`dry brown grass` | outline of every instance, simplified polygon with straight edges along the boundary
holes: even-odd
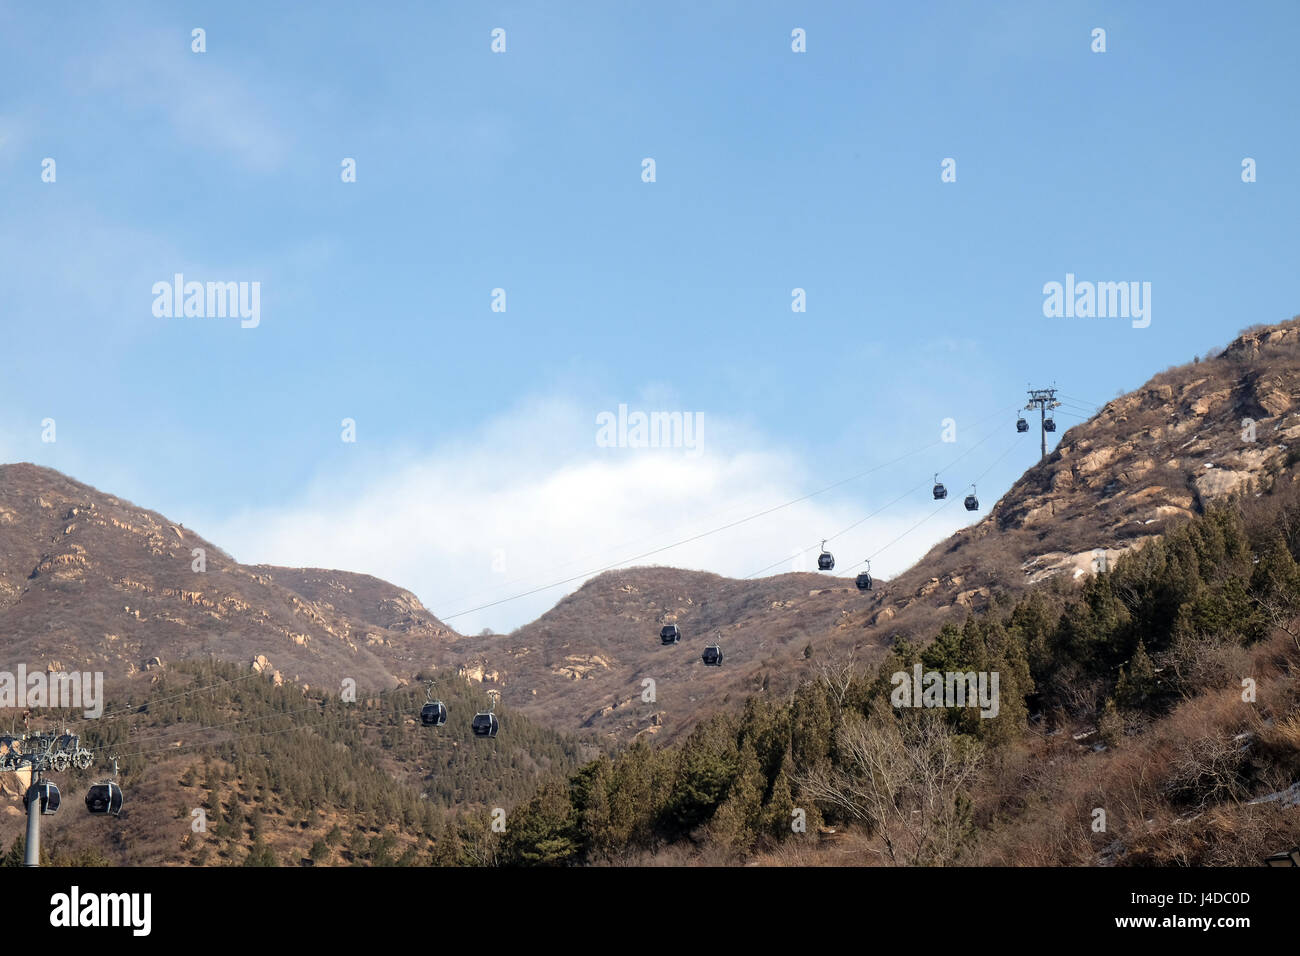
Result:
[[[885,865],[885,860],[880,842],[854,827],[838,829],[831,833],[807,835],[807,839],[788,839],[767,850],[757,854],[750,861],[751,865],[777,867],[812,867],[874,866]]]
[[[1125,865],[1257,865],[1263,857],[1300,837],[1300,811],[1273,804],[1247,805],[1249,799],[1282,789],[1300,777],[1300,710],[1293,670],[1298,662],[1284,635],[1242,656],[1249,669],[1238,676],[1255,676],[1258,694],[1255,703],[1242,702],[1240,685],[1213,690],[1184,702],[1137,737],[1128,737],[1120,747],[1096,752],[1072,742],[1068,733],[1032,740],[999,771],[996,784],[986,780],[979,795],[983,814],[993,817],[983,836],[977,860],[990,865],[1081,865],[1115,862]],[[1092,831],[1095,809],[1106,811],[1106,832]],[[1026,788],[1018,800],[1011,791],[1021,783]]]

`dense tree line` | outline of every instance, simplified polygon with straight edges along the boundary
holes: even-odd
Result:
[[[676,747],[641,742],[594,759],[574,739],[541,728],[504,708],[502,736],[479,742],[468,732],[469,717],[483,705],[481,689],[454,679],[437,688],[453,717],[435,732],[417,725],[423,688],[403,688],[352,704],[283,687],[228,664],[190,661],[169,667],[145,695],[108,709],[130,711],[130,718],[92,722],[84,743],[121,756],[124,781],[139,779],[178,742],[187,756],[177,783],[199,789],[216,840],[196,849],[191,862],[261,866],[289,864],[271,847],[278,827],[314,828],[301,849],[312,862],[382,865],[553,865],[633,861],[664,849],[710,849],[734,858],[851,823],[874,835],[891,863],[960,863],[980,838],[971,790],[1028,731],[1093,723],[1111,746],[1182,701],[1240,679],[1230,655],[1282,630],[1300,647],[1300,493],[1284,476],[1269,493],[1220,504],[1079,583],[1055,579],[939,629],[927,643],[895,640],[883,660],[871,669],[805,649],[809,677],[787,696],[757,693],[739,710],[709,717]],[[999,674],[999,714],[987,719],[972,707],[916,709],[891,704],[896,674],[922,671]],[[90,865],[107,862],[102,853],[55,843],[43,848],[52,860]],[[1194,766],[1187,772],[1191,796],[1206,799]],[[21,859],[21,836],[0,859],[6,865]],[[319,828],[325,810],[345,824]]]
[[[190,863],[270,866],[297,862],[302,855],[317,863],[396,865],[481,863],[482,812],[526,799],[548,772],[567,776],[595,751],[571,737],[538,726],[508,708],[495,708],[508,732],[493,740],[476,740],[468,727],[473,714],[487,705],[482,690],[460,679],[441,680],[435,691],[447,704],[451,717],[443,728],[423,728],[417,718],[426,693],[419,684],[345,702],[337,695],[305,694],[295,685],[274,686],[270,678],[226,662],[183,661],[168,666],[146,692],[106,704],[106,719],[81,724],[82,744],[97,751],[97,766],[89,772],[70,771],[60,783],[68,793],[104,772],[110,755],[117,755],[129,813],[144,792],[173,801],[177,783],[192,793],[207,817],[207,837],[195,841]],[[327,815],[345,821],[348,837],[311,839],[293,859],[278,859],[271,838],[316,829]],[[57,832],[48,837],[42,853],[54,860],[107,863],[108,859],[75,843],[62,846]],[[21,860],[21,835],[0,861]],[[177,815],[188,816],[191,807],[177,805]]]
[[[1045,728],[1092,720],[1113,745],[1137,717],[1156,718],[1175,703],[1241,678],[1222,663],[1225,651],[1252,645],[1282,628],[1300,645],[1292,624],[1300,609],[1300,496],[1289,481],[1268,494],[1219,505],[1076,584],[1062,580],[1034,588],[1021,598],[945,626],[923,647],[896,640],[885,660],[873,669],[856,668],[851,661],[818,661],[815,649],[806,653],[815,674],[785,700],[757,694],[738,714],[722,713],[701,723],[680,746],[658,748],[642,743],[590,763],[564,781],[549,780],[511,814],[492,861],[515,865],[593,863],[622,860],[675,845],[712,846],[740,856],[827,824],[858,823],[879,836],[891,862],[928,864],[960,861],[977,836],[968,791],[977,774],[996,772],[999,754],[1034,726]],[[925,671],[999,673],[1000,708],[996,718],[981,718],[977,709],[915,710],[889,705],[894,675],[919,663]]]

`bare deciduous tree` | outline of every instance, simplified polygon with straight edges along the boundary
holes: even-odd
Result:
[[[1220,801],[1238,801],[1246,795],[1247,788],[1241,772],[1248,753],[1245,734],[1235,738],[1216,731],[1179,744],[1166,783],[1167,792],[1174,797],[1188,802],[1195,801],[1200,810]]]
[[[858,675],[855,660],[855,650],[851,649],[845,658],[834,657],[817,660],[817,670],[819,679],[825,686],[838,708],[842,709],[849,691]]]
[[[894,865],[943,865],[955,859],[971,831],[970,805],[965,792],[976,775],[982,748],[978,743],[953,733],[942,713],[929,710],[911,711],[899,718],[883,707],[867,720],[856,714],[847,715],[836,738],[842,761],[838,768],[813,771],[799,777],[801,791],[820,803],[868,825],[883,843],[883,854]]]

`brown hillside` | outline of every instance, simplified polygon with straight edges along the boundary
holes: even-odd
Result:
[[[509,635],[461,637],[430,615],[410,593],[368,576],[336,571],[239,565],[210,543],[148,511],[31,464],[0,467],[0,619],[9,660],[104,669],[110,676],[134,674],[149,660],[212,655],[244,663],[263,653],[285,679],[320,685],[353,676],[362,687],[390,687],[432,664],[501,690],[507,703],[542,723],[564,730],[592,729],[619,740],[642,734],[674,737],[720,706],[764,685],[781,692],[820,660],[854,651],[866,663],[899,634],[927,638],[941,625],[1046,578],[1072,579],[1091,572],[1094,561],[1138,546],[1214,499],[1277,475],[1300,431],[1300,319],[1280,325],[1249,330],[1214,359],[1169,369],[1066,432],[1047,460],[1026,472],[980,522],[937,545],[913,568],[864,595],[833,575],[785,574],[746,582],[667,568],[638,568],[600,574],[539,619]],[[727,656],[723,668],[704,668],[698,655],[717,633]],[[687,635],[681,645],[662,648],[657,632],[672,619]],[[208,571],[200,576],[189,569],[192,547],[207,548]],[[641,701],[646,678],[655,680],[656,701]],[[1254,422],[1254,442],[1242,434],[1246,417]]]
[[[508,700],[536,718],[570,729],[591,726],[623,739],[643,732],[675,736],[727,700],[737,701],[767,680],[776,690],[787,687],[820,657],[842,656],[855,649],[860,660],[871,661],[898,634],[927,638],[942,624],[1050,577],[1074,579],[1091,572],[1099,556],[1111,561],[1125,550],[1140,546],[1214,499],[1276,476],[1300,433],[1300,319],[1247,331],[1214,359],[1173,368],[1105,406],[1090,420],[1067,430],[1046,461],[1027,471],[980,522],[939,543],[911,569],[867,594],[858,594],[850,579],[808,574],[739,581],[657,567],[611,572],[595,578],[537,621],[509,636],[476,642],[474,659],[496,678]],[[727,659],[721,669],[704,669],[698,654],[719,629]],[[688,638],[681,646],[660,648],[656,633],[675,614]],[[657,705],[641,703],[641,680],[656,679]],[[1245,418],[1254,421],[1254,442],[1243,436]],[[802,657],[809,642],[816,654],[811,665]],[[471,646],[459,641],[455,651],[470,658]]]
[[[212,543],[160,515],[91,488],[54,471],[29,464],[0,465],[0,623],[5,661],[29,666],[102,670],[110,684],[143,671],[148,661],[210,656],[246,664],[262,654],[286,681],[333,686],[349,676],[365,689],[391,687],[428,661],[433,647],[453,635],[407,592],[369,576],[341,572],[242,566]],[[206,571],[193,571],[194,549],[205,550]]]

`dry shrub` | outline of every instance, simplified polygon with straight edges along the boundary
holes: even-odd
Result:
[[[1249,858],[1278,834],[1257,822],[1274,816],[1240,802],[1263,790],[1258,767],[1295,758],[1300,722],[1286,718],[1269,727],[1264,716],[1289,700],[1295,682],[1288,678],[1259,677],[1259,705],[1242,702],[1236,681],[1249,670],[1264,676],[1271,651],[1264,651],[1254,663],[1246,659],[1229,689],[1203,694],[1181,704],[1136,736],[1126,737],[1119,747],[1096,752],[1072,740],[1069,731],[1029,742],[1022,754],[992,769],[978,790],[981,840],[976,862],[986,865],[1194,865]],[[1106,832],[1092,832],[1095,809],[1106,811]],[[1209,808],[1190,819],[1180,806]],[[1018,802],[1006,792],[1019,785],[1024,791]]]
[[[815,835],[809,834],[807,839],[787,839],[768,850],[755,856],[750,865],[778,867],[792,867],[815,866],[831,867],[877,865],[881,862],[881,849],[878,841],[856,828],[842,828],[831,834]]]
[[[625,867],[718,867],[739,865],[743,860],[725,848],[711,844],[672,843],[654,849],[629,852],[603,862],[592,864]]]
[[[1261,783],[1271,790],[1283,790],[1300,779],[1300,710],[1275,721],[1261,730],[1255,751]]]
[[[1189,740],[1179,746],[1166,780],[1166,789],[1173,801],[1182,804],[1191,804],[1201,809],[1212,803],[1241,800],[1247,793],[1246,770],[1249,746],[1245,741],[1214,733]]]
[[[973,835],[972,808],[966,793],[978,778],[983,746],[954,732],[943,714],[927,710],[911,712],[898,718],[882,706],[868,720],[853,712],[845,716],[835,738],[843,766],[835,768],[813,768],[798,777],[799,790],[819,804],[862,824],[881,839],[883,853],[890,863],[908,865],[947,865],[957,860]]]
[[[1252,806],[1223,806],[1190,818],[1163,818],[1132,840],[1130,861],[1159,866],[1258,866],[1270,854],[1296,845],[1300,840],[1300,814],[1273,804]]]
[[[1197,634],[1193,635],[1180,635],[1169,650],[1161,656],[1160,663],[1174,674],[1173,684],[1185,701],[1211,690],[1221,690],[1238,684],[1241,676],[1251,670],[1252,654],[1238,645],[1225,643],[1214,636]]]

